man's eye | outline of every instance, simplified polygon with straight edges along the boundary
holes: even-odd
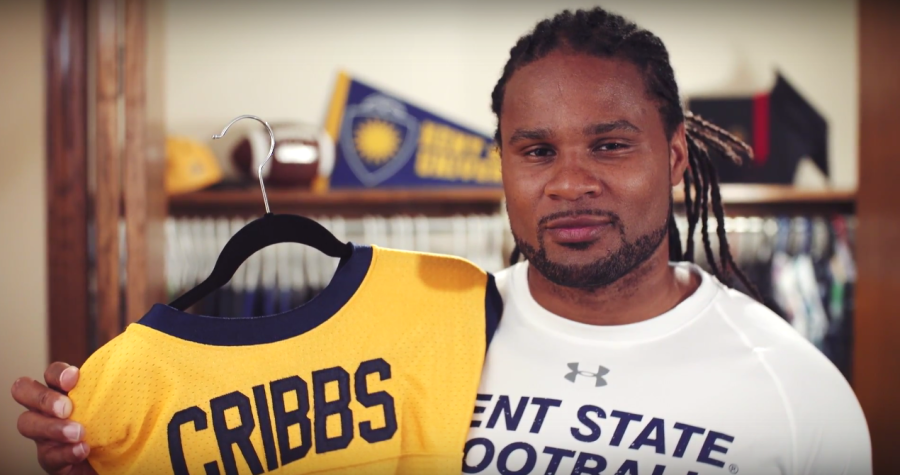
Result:
[[[620,143],[606,143],[598,146],[597,149],[599,151],[620,151],[626,149],[627,145]]]
[[[528,156],[539,157],[543,157],[552,156],[554,153],[552,149],[543,147],[541,148],[537,148],[530,150],[525,154]]]

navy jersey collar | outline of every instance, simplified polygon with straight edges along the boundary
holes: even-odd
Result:
[[[373,251],[371,246],[353,245],[352,254],[339,267],[328,286],[306,304],[283,313],[267,316],[236,318],[212,317],[186,313],[164,304],[155,304],[147,314],[137,323],[181,339],[203,344],[221,346],[241,346],[271,343],[292,338],[312,330],[336,314],[354,295],[366,277],[372,261]]]

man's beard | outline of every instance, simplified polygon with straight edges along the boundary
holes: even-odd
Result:
[[[538,250],[513,233],[515,243],[531,265],[547,279],[555,284],[566,287],[588,290],[595,290],[606,287],[622,278],[650,258],[666,237],[668,229],[668,220],[660,227],[645,234],[630,242],[626,239],[624,226],[616,213],[596,210],[555,213],[543,218],[538,226]],[[564,217],[571,217],[581,215],[596,215],[608,217],[610,221],[610,226],[618,230],[621,242],[620,247],[610,255],[585,264],[563,264],[551,261],[547,256],[544,239],[545,230],[541,225],[549,220]],[[589,247],[590,243],[561,244],[573,250],[583,250]]]

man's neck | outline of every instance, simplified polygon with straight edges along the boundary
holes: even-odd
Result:
[[[533,297],[542,307],[559,316],[582,323],[597,325],[619,325],[640,322],[660,315],[671,309],[691,295],[699,287],[700,277],[691,272],[679,273],[668,264],[668,246],[663,243],[651,257],[617,281],[606,287],[594,290],[586,290],[560,286],[549,281],[531,265],[528,270],[528,284]]]

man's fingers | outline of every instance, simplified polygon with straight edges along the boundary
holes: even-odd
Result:
[[[45,444],[38,444],[38,458],[40,466],[47,472],[53,474],[64,474],[73,472],[72,466],[83,462],[89,453],[89,448],[86,443],[82,443],[67,445]],[[89,471],[82,471],[74,470],[74,472],[83,473],[89,473]]]
[[[37,411],[49,416],[60,418],[68,418],[71,414],[72,408],[72,404],[70,399],[64,395],[41,384],[27,377],[23,377],[15,381],[11,390],[13,398],[20,404],[32,411]]]
[[[40,442],[50,441],[55,443],[64,444],[74,444],[83,440],[85,431],[81,425],[77,423],[58,419],[46,416],[36,412],[28,411],[19,416],[17,423],[17,428],[21,435],[27,438]]]
[[[54,362],[49,365],[44,374],[45,383],[50,387],[66,393],[74,388],[78,380],[78,368],[63,362]]]

